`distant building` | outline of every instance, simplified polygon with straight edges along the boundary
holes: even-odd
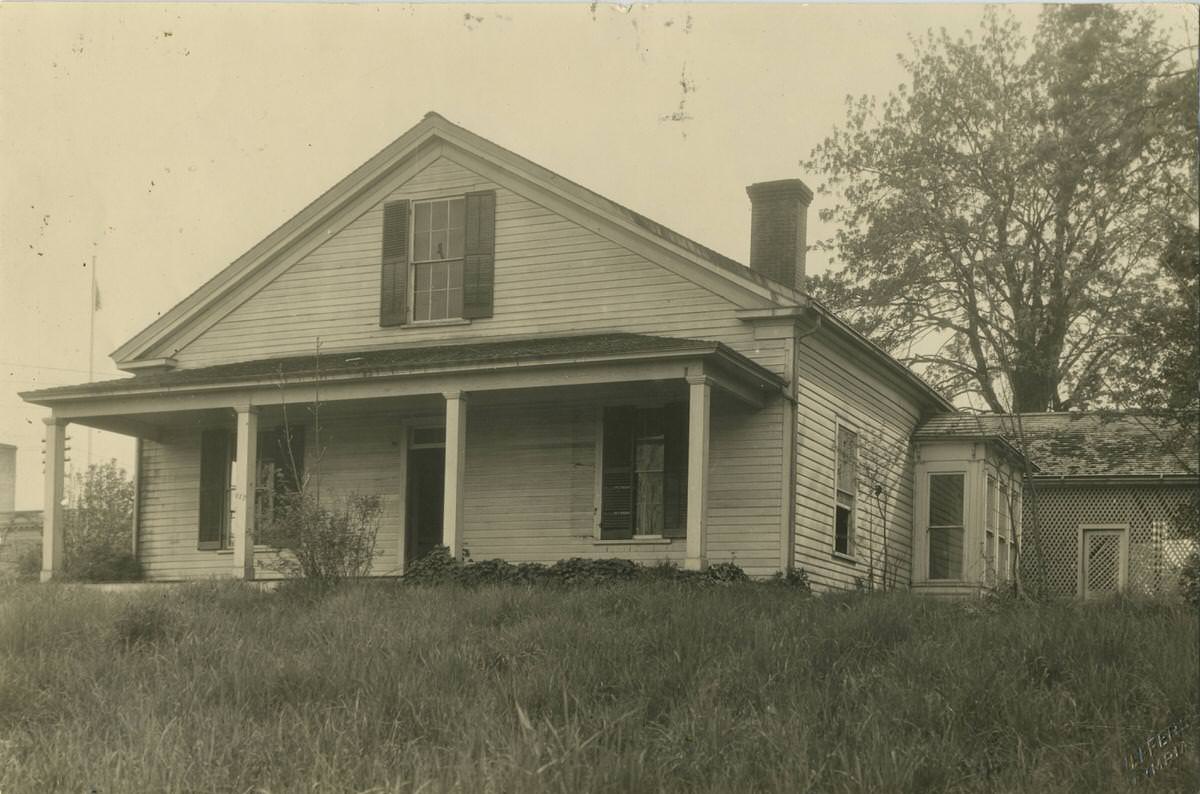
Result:
[[[15,511],[16,462],[17,446],[0,443],[0,578],[6,578],[15,574],[17,560],[26,549],[41,542],[43,511]]]

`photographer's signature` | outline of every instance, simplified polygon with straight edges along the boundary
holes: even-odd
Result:
[[[1131,752],[1127,754],[1124,760],[1124,768],[1138,780],[1150,779],[1176,762],[1190,746],[1190,732],[1193,726],[1193,720],[1189,718],[1183,721],[1172,723],[1166,729],[1152,733]]]

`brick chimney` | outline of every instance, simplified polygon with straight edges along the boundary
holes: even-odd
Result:
[[[785,179],[753,184],[746,188],[752,205],[750,269],[778,282],[803,291],[805,275],[807,211],[813,197],[812,191],[799,179]]]

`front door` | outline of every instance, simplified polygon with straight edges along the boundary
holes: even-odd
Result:
[[[406,538],[405,542],[406,560],[410,564],[426,555],[436,546],[442,544],[444,471],[445,447],[425,446],[410,448],[408,457]]]

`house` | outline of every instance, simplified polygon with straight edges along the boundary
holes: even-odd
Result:
[[[26,551],[40,541],[42,533],[42,511],[15,510],[16,459],[17,446],[0,443],[0,580],[17,575],[18,562]]]
[[[999,567],[982,549],[986,478],[1005,482],[1005,499],[1020,505],[1024,454],[1000,432],[965,439],[935,431],[934,419],[958,415],[946,399],[803,292],[809,189],[797,178],[749,186],[751,246],[748,268],[432,113],[112,354],[127,378],[25,393],[25,399],[48,408],[44,579],[61,572],[63,428],[73,422],[137,438],[135,548],[150,580],[265,575],[255,560],[270,551],[254,544],[256,504],[270,497],[275,472],[319,471],[322,495],[374,494],[383,502],[374,574],[395,575],[438,543],[476,558],[550,562],[569,557],[615,557],[696,567],[732,560],[757,577],[803,567],[819,589],[885,582],[945,594],[973,592],[1010,573],[1020,541],[1020,508],[995,532]]]
[[[930,418],[913,435],[918,443],[927,438],[943,444],[952,439],[967,440],[984,436],[1002,436],[1036,463],[1026,481],[1022,523],[1025,528],[1021,567],[1023,577],[1039,579],[1052,595],[1087,597],[1123,590],[1146,594],[1176,593],[1181,567],[1197,548],[1200,483],[1198,476],[1196,415],[1163,413],[1095,411],[1081,412],[970,416],[945,414]],[[1005,504],[1003,483],[989,479],[986,484],[988,503]],[[987,548],[992,547],[990,527],[999,522],[989,510]]]

